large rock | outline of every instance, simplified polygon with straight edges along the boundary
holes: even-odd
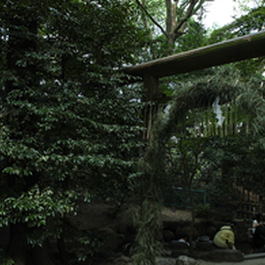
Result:
[[[156,261],[156,265],[175,265],[176,264],[174,259],[160,259]]]
[[[198,265],[199,263],[194,259],[187,256],[179,256],[176,260],[176,265]]]
[[[243,257],[242,252],[238,250],[222,249],[212,250],[208,255],[209,259],[216,262],[239,262],[243,261]]]
[[[172,250],[171,254],[170,255],[171,258],[177,258],[181,256],[186,256],[191,257],[195,256],[188,250]]]
[[[94,229],[98,229],[106,227],[110,227],[114,229],[117,225],[116,222],[117,222],[115,218],[113,217],[112,212],[115,211],[115,205],[113,205],[105,203],[96,202],[94,203],[80,203],[79,207],[79,211],[77,216],[69,216],[68,218],[70,222],[71,223],[79,227],[79,229],[84,230]]]
[[[186,243],[182,242],[180,242],[177,240],[172,240],[169,244],[170,249],[174,250],[178,250],[182,249],[181,250],[185,249],[185,250],[189,249],[189,247]]]
[[[133,262],[131,258],[126,256],[123,256],[116,258],[113,262],[114,265],[133,265]]]
[[[136,231],[135,228],[134,220],[135,212],[138,211],[137,207],[130,207],[132,208],[125,209],[119,212],[116,217],[116,223],[118,232],[126,235],[129,234],[135,234]]]
[[[196,241],[196,248],[201,251],[211,251],[216,249],[216,248],[213,243],[212,241],[206,242],[202,242]]]
[[[108,227],[104,228],[99,229],[100,234],[102,234],[105,238],[105,240],[102,247],[103,250],[110,250],[114,251],[117,250],[118,246],[118,237],[116,232],[112,229]]]
[[[165,242],[169,242],[175,239],[175,235],[174,232],[173,232],[169,230],[163,230],[162,232],[163,238]]]

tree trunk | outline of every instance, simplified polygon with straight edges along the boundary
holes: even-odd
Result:
[[[64,232],[60,235],[60,237],[57,242],[57,244],[60,256],[61,257],[61,261],[63,265],[68,265],[69,263],[69,256],[66,249],[65,245],[65,241]]]
[[[168,49],[167,53],[168,55],[172,55],[174,51],[175,41],[174,39],[174,35],[175,34],[171,33],[167,35],[169,36],[167,38],[168,44]]]
[[[166,17],[166,29],[168,49],[167,53],[168,55],[172,55],[173,54],[174,46],[174,34],[172,30],[173,25],[175,22],[173,21],[172,12],[172,5],[171,0],[166,0],[166,10],[167,8]]]
[[[11,224],[10,227],[10,239],[9,246],[7,252],[7,256],[11,257],[14,261],[14,265],[55,265],[52,253],[49,242],[48,240],[45,240],[42,247],[37,246],[31,249],[27,242],[28,227],[24,224]]]
[[[31,249],[30,255],[28,257],[27,261],[27,265],[54,265],[54,259],[52,253],[52,252],[48,238],[47,240],[45,240],[42,247],[37,246]]]
[[[29,247],[27,243],[27,236],[26,238],[27,232],[27,228],[25,224],[13,224],[11,225],[10,226],[10,240],[9,247],[7,253],[14,261],[14,265],[26,265],[26,261],[28,253]]]
[[[191,184],[188,188],[189,197],[192,205],[192,218],[190,228],[189,238],[190,248],[191,253],[193,253],[193,232],[195,221],[195,205],[192,192],[191,189]]]

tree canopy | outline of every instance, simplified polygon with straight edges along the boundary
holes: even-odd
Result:
[[[1,80],[1,95],[0,104],[1,108],[0,133],[1,149],[0,153],[1,163],[1,210],[0,225],[11,226],[11,239],[8,254],[16,264],[27,264],[27,253],[31,248],[33,254],[38,246],[45,246],[46,239],[53,237],[59,240],[63,239],[64,215],[76,213],[75,202],[80,199],[87,202],[97,199],[112,201],[120,203],[128,193],[131,187],[130,183],[135,172],[135,163],[142,146],[142,123],[139,113],[141,106],[136,99],[141,97],[141,91],[124,86],[125,76],[117,71],[122,66],[137,61],[137,55],[145,38],[142,29],[136,26],[133,17],[130,13],[130,4],[126,2],[105,0],[89,2],[81,1],[29,1],[1,1]],[[44,252],[38,259],[50,256]],[[52,227],[49,222],[55,222]],[[66,263],[66,258],[61,258]]]
[[[68,234],[76,235],[77,243],[86,245],[86,251],[75,252],[81,261],[101,248],[101,239],[94,234],[81,234],[77,227],[71,229],[66,217],[77,214],[79,201],[89,203],[96,200],[115,202],[118,206],[131,195],[138,196],[142,204],[138,215],[135,262],[139,264],[154,263],[154,258],[161,249],[159,235],[161,227],[159,212],[163,197],[164,179],[182,178],[190,189],[195,174],[204,183],[209,183],[208,176],[212,174],[211,179],[217,179],[221,169],[235,183],[250,188],[250,182],[262,183],[264,141],[263,137],[264,131],[264,59],[260,58],[227,66],[213,68],[162,80],[160,89],[173,99],[166,109],[163,101],[151,140],[147,143],[143,141],[144,107],[154,105],[158,102],[144,102],[144,91],[135,78],[126,75],[120,70],[126,66],[250,33],[264,28],[264,6],[260,5],[229,25],[213,31],[209,37],[196,15],[200,18],[206,1],[138,1],[102,0],[88,1],[76,0],[46,1],[40,0],[0,1],[0,28],[1,34],[0,73],[0,144],[1,173],[0,190],[0,225],[11,227],[9,248],[1,260],[2,264],[8,264],[10,256],[16,265],[30,265],[30,258],[38,264],[53,265],[48,246],[49,239],[57,240],[62,264],[69,264],[64,242]],[[224,121],[220,126],[212,105],[219,96]],[[252,185],[251,189],[263,195],[260,185]]]

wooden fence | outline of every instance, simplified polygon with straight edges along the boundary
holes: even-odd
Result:
[[[265,210],[265,198],[264,198],[260,195],[255,194],[252,192],[244,189],[240,187],[237,187],[238,190],[240,195],[240,206],[238,210],[238,218],[243,219],[247,222],[252,222],[254,216],[258,213],[262,214],[261,220],[262,220]]]

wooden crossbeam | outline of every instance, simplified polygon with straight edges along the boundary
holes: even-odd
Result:
[[[144,89],[146,93],[145,101],[152,101],[158,103],[163,97],[159,88],[159,78],[169,76],[176,75],[182,73],[187,73],[192,71],[225,64],[258,57],[265,56],[265,31],[260,31],[260,32],[233,39],[207,46],[170,56],[123,69],[125,73],[136,76],[143,77],[144,83]],[[144,111],[144,118],[146,130],[144,134],[144,139],[150,139],[152,134],[152,128],[154,119],[158,110],[157,106],[152,106],[150,107],[146,107]]]
[[[260,32],[233,39],[207,46],[185,52],[159,59],[151,61],[130,67],[124,69],[124,72],[136,76],[141,76],[150,75],[157,78],[190,72],[192,71],[220,65],[258,57],[265,56],[265,31],[260,31]]]

